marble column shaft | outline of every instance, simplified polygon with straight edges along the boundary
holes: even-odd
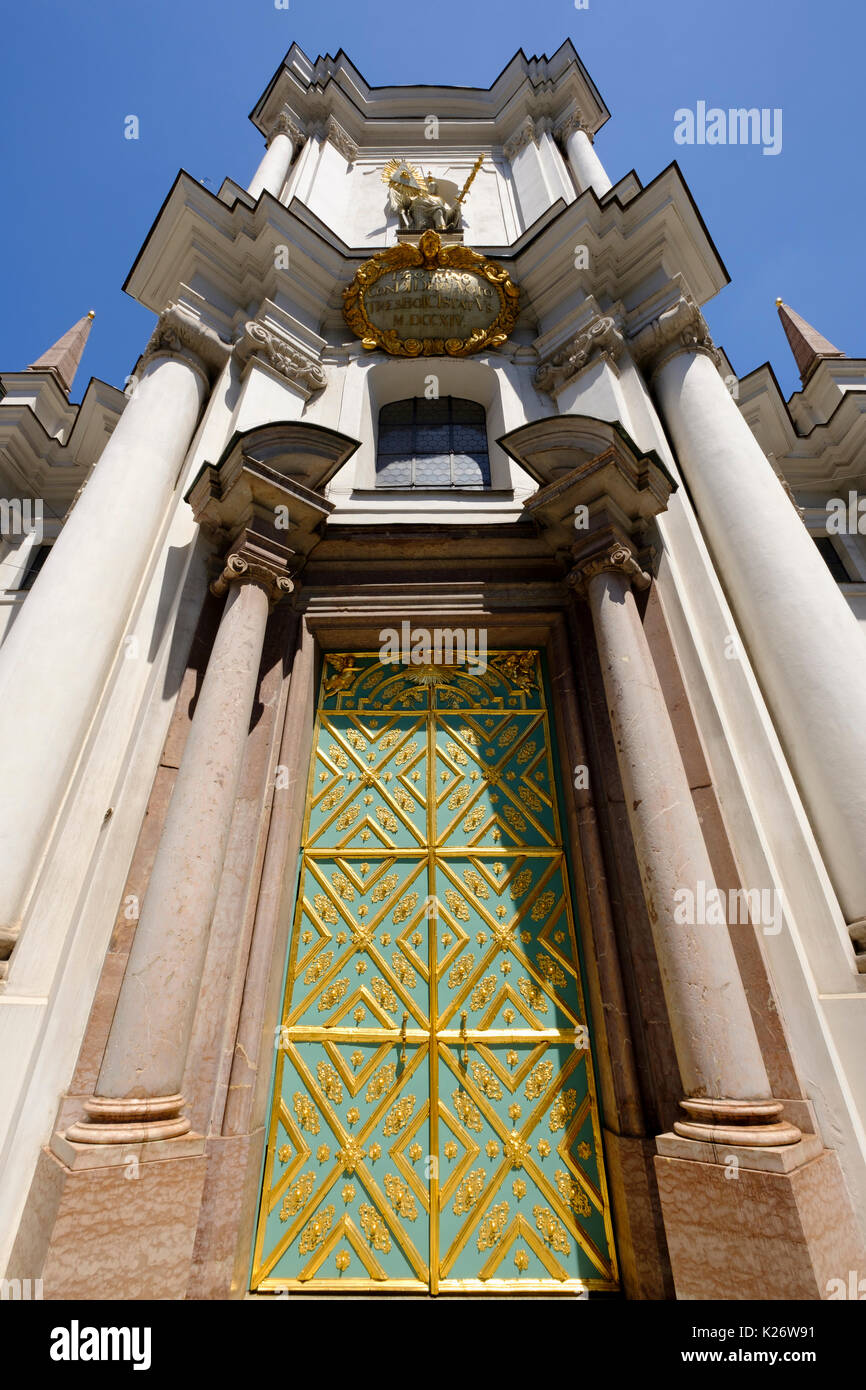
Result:
[[[772,1093],[726,925],[679,924],[674,918],[677,890],[687,889],[696,894],[700,880],[709,892],[714,886],[713,871],[663,695],[626,572],[607,567],[589,576],[586,582],[621,777],[682,1080],[687,1096],[767,1101]]]
[[[271,136],[265,153],[248,188],[249,194],[256,200],[264,190],[279,198],[292,164],[295,146],[293,135],[293,127],[287,122],[277,124]],[[301,132],[294,132],[299,138]]]
[[[866,926],[866,647],[858,623],[708,354],[685,349],[662,363],[654,379],[661,412],[695,503],[697,513],[803,797],[847,921]]]
[[[126,626],[134,600],[196,426],[207,383],[205,373],[184,356],[152,355],[113,433],[0,650],[0,731],[6,784],[16,793],[0,800],[0,932],[17,933],[24,900]]]
[[[592,141],[587,131],[580,125],[569,123],[561,134],[568,162],[576,178],[581,192],[592,186],[599,198],[612,187],[612,183],[595,151]]]
[[[68,1133],[72,1139],[113,1142],[115,1136],[103,1131],[113,1120],[118,1126],[118,1138],[125,1137],[122,1120],[147,1122],[152,1116],[149,1137],[173,1137],[190,1127],[182,1116],[180,1091],[213,914],[249,728],[269,608],[269,595],[262,585],[252,582],[231,585],[197,702],[133,942],[93,1100],[86,1105],[94,1128],[82,1123]],[[111,1106],[111,1099],[142,1101],[143,1105]]]

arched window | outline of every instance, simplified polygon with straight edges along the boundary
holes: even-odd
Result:
[[[453,397],[429,400],[420,396],[382,406],[380,411],[377,462],[377,486],[383,488],[484,488],[490,486],[485,409],[474,401]]]

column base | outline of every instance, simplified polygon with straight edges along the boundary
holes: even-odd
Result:
[[[73,1144],[130,1145],[180,1137],[190,1132],[190,1120],[180,1113],[185,1100],[179,1093],[168,1096],[152,1098],[126,1098],[118,1099],[95,1096],[85,1101],[86,1120],[78,1121],[67,1132],[66,1138]]]
[[[129,1146],[76,1144],[57,1134],[41,1153],[9,1267],[19,1277],[42,1277],[45,1300],[181,1300],[186,1298],[206,1165],[203,1136],[188,1134],[182,1138]]]
[[[783,1106],[781,1102],[772,1100],[744,1101],[708,1098],[689,1098],[680,1102],[681,1107],[688,1113],[689,1120],[674,1122],[674,1133],[690,1140],[749,1147],[774,1147],[799,1143],[802,1132],[794,1125],[778,1118],[782,1114]]]
[[[819,1300],[828,1298],[834,1279],[848,1280],[849,1271],[866,1269],[866,1252],[835,1152],[823,1149],[819,1137],[806,1134],[796,1145],[716,1147],[712,1142],[696,1143],[671,1133],[658,1137],[655,1167],[677,1298],[683,1300]]]

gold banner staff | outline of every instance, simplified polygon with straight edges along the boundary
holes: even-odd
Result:
[[[462,190],[458,196],[456,201],[458,205],[462,203],[483,162],[484,155],[479,155]]]

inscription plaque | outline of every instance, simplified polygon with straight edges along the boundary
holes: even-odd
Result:
[[[519,291],[504,268],[462,245],[443,245],[436,231],[423,232],[417,244],[407,241],[376,254],[358,270],[352,282],[344,291],[344,318],[368,350],[379,348],[395,355],[464,355],[505,342],[513,328],[518,312]]]

